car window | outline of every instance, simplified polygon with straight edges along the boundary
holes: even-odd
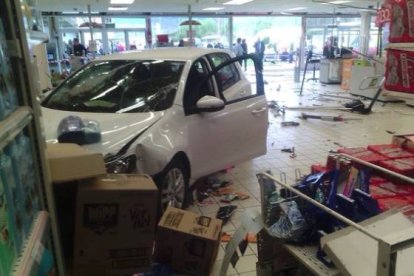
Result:
[[[232,63],[224,67],[217,72],[216,77],[218,83],[225,97],[226,97],[226,90],[228,89],[238,82],[241,78],[235,64],[233,63]],[[213,68],[214,67],[216,67],[230,59],[229,55],[228,55],[224,53],[217,53],[215,54],[210,54],[209,57],[211,60]]]
[[[187,111],[187,114],[192,113],[191,110],[195,107],[198,100],[207,95],[215,96],[214,87],[212,82],[212,78],[207,79],[209,71],[207,63],[205,59],[199,59],[193,63],[189,71],[186,83],[184,101],[184,105]]]
[[[169,108],[173,103],[184,65],[183,62],[156,60],[110,60],[108,61],[98,61],[92,62],[84,67],[65,81],[58,87],[54,91],[42,104],[43,106],[54,109],[72,111],[110,113],[142,112],[159,111]]]

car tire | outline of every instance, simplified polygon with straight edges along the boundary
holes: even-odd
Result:
[[[169,206],[181,209],[187,208],[188,204],[188,196],[189,178],[189,173],[187,168],[182,160],[177,157],[170,162],[161,174],[157,181],[158,186],[160,193],[159,201],[160,213],[162,214]]]

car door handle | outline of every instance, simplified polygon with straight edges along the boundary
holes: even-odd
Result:
[[[252,115],[253,113],[254,115],[262,113],[266,111],[267,109],[267,107],[262,107],[264,108],[257,109],[252,111]]]

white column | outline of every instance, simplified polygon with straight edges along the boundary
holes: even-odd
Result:
[[[360,36],[359,41],[360,49],[359,49],[362,54],[366,55],[368,54],[369,46],[370,32],[371,20],[371,16],[369,12],[368,11],[365,11],[361,12],[361,21]]]
[[[228,35],[229,35],[228,39],[229,43],[229,49],[233,50],[233,16],[231,15],[228,20],[229,20],[229,31]]]

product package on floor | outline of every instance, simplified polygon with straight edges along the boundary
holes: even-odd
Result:
[[[135,273],[147,271],[150,267],[153,247],[157,212],[158,192],[156,185],[150,177],[145,175],[123,175],[117,174],[93,180],[80,186],[78,191],[76,221],[74,263],[75,275],[131,275]]]
[[[222,221],[218,219],[204,216],[175,208],[169,207],[163,215],[158,225],[155,247],[154,257],[155,261],[169,265],[174,270],[179,272],[188,273],[191,275],[208,275],[213,265],[216,258],[220,241]]]

